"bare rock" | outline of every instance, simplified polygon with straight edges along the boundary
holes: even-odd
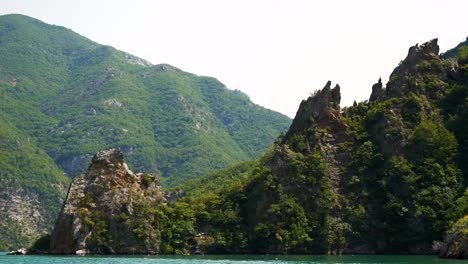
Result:
[[[382,83],[381,78],[379,78],[378,82],[372,86],[372,92],[369,101],[375,101],[382,97],[384,93],[384,91]]]
[[[9,255],[27,255],[28,253],[26,248],[22,248],[15,250],[8,253],[6,254]]]
[[[337,122],[339,114],[341,97],[340,90],[340,86],[337,84],[332,90],[331,85],[331,81],[328,81],[324,88],[315,92],[312,96],[307,99],[302,101],[290,128],[285,136],[285,141],[292,135],[298,132],[304,131],[313,126],[318,124],[327,125],[324,123],[333,123],[338,126],[342,126],[342,122]]]
[[[123,105],[123,103],[114,98],[109,99],[103,101],[104,105],[112,107],[121,108]]]

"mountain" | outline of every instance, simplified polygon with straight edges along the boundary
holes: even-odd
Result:
[[[386,253],[411,254],[425,254],[438,252],[447,257],[466,257],[466,216],[468,212],[468,198],[466,160],[467,154],[466,126],[468,118],[468,45],[459,45],[450,57],[440,56],[436,39],[423,44],[411,47],[406,58],[393,71],[386,86],[379,80],[372,88],[370,99],[350,107],[340,108],[340,86],[330,82],[301,103],[289,130],[275,140],[274,144],[259,160],[238,165],[185,183],[178,191],[170,193],[174,199],[156,206],[143,208],[139,213],[148,231],[141,239],[150,239],[154,232],[159,238],[153,241],[159,249],[158,253],[251,253],[272,254],[299,253],[303,254],[320,253],[336,254],[341,253],[379,254]],[[111,236],[106,236],[102,246],[108,250],[112,242]],[[210,185],[214,182],[217,187],[210,191]],[[448,231],[446,243],[441,242]]]
[[[370,100],[345,108],[340,107],[340,86],[329,83],[301,103],[290,128],[259,161],[248,180],[210,196],[209,200],[201,197],[189,202],[202,209],[196,221],[201,230],[209,236],[206,248],[207,252],[280,254],[289,253],[380,253],[419,254],[434,253],[433,242],[444,240],[444,235],[457,220],[468,214],[467,197],[466,145],[467,141],[468,47],[461,44],[455,52],[455,57],[445,59],[440,55],[436,39],[422,45],[411,47],[406,58],[392,73],[386,87],[379,81],[373,86]],[[463,241],[463,231],[457,231],[457,241]],[[459,221],[455,230],[461,230],[465,222]],[[451,252],[452,257],[464,255]]]
[[[411,47],[406,58],[393,71],[385,88],[380,79],[372,88],[370,99],[341,109],[341,87],[330,82],[302,102],[288,131],[277,138],[271,147],[257,160],[241,163],[187,182],[166,194],[166,201],[153,206],[141,206],[137,213],[127,215],[126,210],[113,210],[114,217],[125,213],[125,219],[133,218],[132,222],[145,227],[143,233],[137,228],[132,232],[140,241],[152,245],[156,252],[141,250],[136,253],[180,254],[196,253],[249,254],[433,254],[439,252],[443,257],[467,258],[468,183],[466,170],[468,107],[468,45],[458,45],[449,58],[439,54],[439,47],[435,39],[424,44]],[[112,224],[108,221],[101,226],[91,230],[102,234],[102,244],[85,250],[89,252],[113,252],[113,234],[106,231]]]
[[[56,218],[70,178],[84,173],[88,162],[96,152],[119,146],[126,155],[129,166],[138,171],[152,172],[160,178],[163,185],[172,186],[238,162],[258,157],[281,131],[286,130],[291,121],[288,117],[252,103],[248,96],[237,90],[230,90],[214,78],[194,75],[166,64],[155,65],[127,53],[94,42],[63,27],[49,25],[33,18],[20,15],[0,15],[0,138],[0,167],[1,175],[0,248],[19,246],[34,234],[45,232]],[[26,231],[18,231],[29,220]],[[20,205],[21,198],[31,202]]]
[[[419,46],[410,47],[407,58],[393,71],[385,88],[380,80],[373,86],[370,100],[345,108],[340,107],[340,87],[329,82],[301,104],[288,132],[274,144],[273,149],[263,156],[247,182],[217,195],[222,201],[202,214],[215,216],[220,211],[229,216],[235,229],[227,229],[224,222],[204,226],[206,233],[215,236],[210,250],[228,252],[271,253],[431,253],[433,241],[443,240],[445,233],[456,220],[468,214],[466,200],[467,172],[466,168],[467,146],[468,46],[461,44],[451,53],[457,56],[445,59],[440,55],[436,39]]]

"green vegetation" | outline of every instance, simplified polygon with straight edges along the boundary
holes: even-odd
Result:
[[[72,177],[84,172],[94,152],[119,146],[124,152],[130,166],[136,171],[146,171],[161,176],[164,185],[173,186],[232,164],[257,157],[270,145],[274,138],[291,123],[288,117],[253,104],[245,94],[228,89],[216,79],[189,74],[169,65],[152,65],[137,57],[91,41],[65,28],[46,24],[35,19],[20,15],[6,15],[0,17],[0,163],[1,172],[0,188],[10,187],[24,190],[28,193],[38,193],[41,201],[48,213],[41,228],[50,228],[58,212],[68,181],[63,172]],[[3,235],[1,227],[0,239],[13,243],[10,236]],[[21,244],[14,241],[14,246]]]
[[[290,122],[289,118],[253,104],[246,95],[238,91],[231,91],[215,79],[186,73],[169,65],[152,65],[140,59],[107,46],[99,45],[64,28],[48,25],[34,19],[18,15],[7,15],[0,18],[0,33],[2,37],[0,48],[0,69],[2,101],[1,113],[15,126],[34,141],[70,176],[75,176],[84,170],[91,155],[100,150],[117,146],[123,149],[132,168],[141,171],[151,171],[167,178],[166,184],[173,185],[240,161],[256,157],[266,149],[279,132],[286,129]]]
[[[185,254],[191,252],[220,253],[266,253],[270,254],[303,253],[339,253],[343,251],[371,253],[427,253],[434,240],[442,240],[447,231],[454,237],[466,239],[468,132],[468,59],[466,42],[446,53],[446,61],[426,53],[415,66],[405,59],[392,77],[382,97],[376,101],[363,102],[339,111],[329,105],[330,95],[322,98],[326,110],[308,127],[278,137],[272,146],[258,159],[245,162],[264,151],[276,135],[289,124],[289,119],[252,104],[243,93],[229,90],[213,78],[193,76],[168,65],[152,66],[137,58],[87,40],[63,28],[53,27],[19,16],[5,16],[0,19],[0,53],[7,63],[0,63],[1,112],[0,136],[4,137],[0,150],[6,153],[0,160],[11,176],[2,176],[0,184],[12,184],[53,197],[59,197],[56,185],[67,183],[54,162],[71,175],[79,173],[91,154],[101,149],[119,146],[125,151],[131,168],[159,173],[169,187],[186,195],[175,201],[148,203],[135,200],[136,208],[132,214],[124,212],[111,216],[123,223],[136,239],[135,246],[143,245],[153,252],[168,254]],[[83,197],[78,214],[87,230],[91,231],[90,242],[103,253],[110,252],[108,242],[118,238],[110,237],[108,215],[92,210],[93,197]],[[61,39],[43,50],[31,49],[31,38],[36,48],[56,38]],[[30,179],[15,174],[29,171],[27,164],[34,164]],[[142,184],[148,188],[153,179],[143,174]],[[57,173],[45,173],[35,168],[47,168]],[[17,54],[17,61],[5,54]],[[296,120],[310,120],[311,115]],[[453,62],[455,73],[448,67]]]
[[[0,175],[0,202],[7,212],[0,214],[0,249],[8,249],[21,247],[29,242],[31,234],[25,233],[23,229],[23,224],[16,223],[11,217],[19,208],[14,208],[10,201],[12,196],[22,196],[23,201],[15,206],[25,206],[26,210],[33,209],[28,207],[32,206],[35,202],[39,203],[38,213],[42,216],[36,223],[33,219],[26,219],[27,223],[36,225],[43,230],[50,230],[51,225],[57,217],[69,180],[57,167],[51,158],[49,158],[45,152],[37,146],[31,138],[25,135],[12,124],[4,119],[0,112],[0,166],[1,170]],[[29,203],[31,199],[36,200],[33,204]],[[41,233],[32,235],[35,237]]]
[[[447,236],[447,240],[446,251],[443,256],[445,257],[458,258],[466,258],[466,254],[468,251],[468,215],[461,218],[452,226],[448,232]]]
[[[329,122],[339,122],[334,120],[326,120],[322,128],[319,122],[313,127],[277,139],[273,146],[259,160],[230,167],[186,183],[178,188],[186,191],[187,195],[179,200],[168,204],[167,208],[184,208],[178,211],[177,220],[186,219],[185,223],[177,222],[182,226],[187,226],[184,241],[177,244],[185,246],[163,252],[174,252],[200,251],[208,253],[339,253],[345,250],[360,250],[364,252],[387,253],[429,253],[433,240],[444,240],[445,233],[449,230],[449,237],[456,237],[459,245],[466,236],[467,192],[466,149],[466,102],[467,88],[464,53],[460,52],[458,58],[461,78],[442,80],[432,72],[444,70],[445,61],[422,62],[415,73],[405,76],[414,82],[406,83],[405,93],[375,102],[365,102],[343,109],[339,121],[346,124],[346,135],[339,135],[342,139],[334,151],[342,153],[343,171],[340,179],[333,179],[335,161],[323,155],[331,147],[319,141],[329,133]]]
[[[146,173],[143,173],[141,177],[142,177],[142,183],[144,187],[148,188],[155,180],[156,179],[152,176]]]
[[[208,174],[189,181],[181,185],[176,187],[176,190],[183,190],[187,196],[193,197],[197,197],[201,195],[205,195],[210,192],[214,193],[219,191],[227,185],[230,185],[235,183],[239,183],[246,179],[251,175],[251,171],[257,163],[257,162],[253,160],[239,163],[228,167],[224,169],[218,170]]]

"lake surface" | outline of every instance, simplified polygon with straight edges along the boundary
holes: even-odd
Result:
[[[92,264],[192,264],[288,264],[329,264],[333,263],[364,264],[384,264],[388,263],[397,264],[456,264],[468,263],[468,260],[452,260],[440,259],[435,256],[392,256],[388,255],[380,256],[250,256],[252,255],[244,256],[170,256],[127,256],[99,257],[57,256],[8,256],[4,253],[0,253],[0,264]]]

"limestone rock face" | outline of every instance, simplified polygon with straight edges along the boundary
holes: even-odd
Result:
[[[99,152],[93,157],[91,164],[85,174],[75,178],[70,187],[60,215],[51,236],[50,253],[55,254],[123,254],[127,253],[144,254],[156,253],[158,249],[142,241],[134,234],[133,229],[136,208],[141,204],[150,205],[156,205],[164,201],[158,182],[155,177],[145,173],[135,174],[129,170],[123,158],[123,152],[119,149],[111,149]]]
[[[16,234],[24,240],[35,239],[51,231],[51,225],[58,215],[58,208],[54,205],[63,203],[63,199],[56,199],[58,197],[42,195],[28,191],[22,188],[5,187],[7,188],[1,188],[0,195],[0,238],[7,238],[17,229]],[[63,197],[65,197],[66,187],[65,185],[54,185],[55,188],[60,191]],[[53,204],[54,207],[49,206],[47,207],[43,204]]]
[[[28,253],[26,248],[22,248],[15,250],[8,253],[6,254],[9,255],[26,255]]]

